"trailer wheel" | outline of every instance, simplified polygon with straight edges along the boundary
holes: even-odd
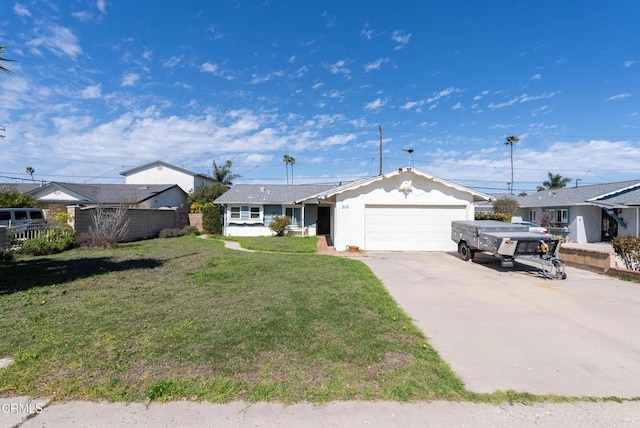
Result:
[[[463,241],[459,243],[458,250],[461,256],[462,260],[466,261],[471,260],[473,259],[474,255],[474,253],[469,246],[465,241]]]

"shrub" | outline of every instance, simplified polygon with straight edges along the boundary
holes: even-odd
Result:
[[[218,205],[205,205],[203,208],[203,219],[202,217],[203,224],[203,228],[206,233],[211,234],[222,235],[222,220],[221,207]]]
[[[0,207],[7,208],[11,208],[36,207],[37,199],[31,195],[27,195],[17,190],[9,189],[5,187],[0,187]]]
[[[197,203],[201,207],[208,203],[212,204],[214,200],[219,197],[227,191],[228,191],[228,187],[219,183],[214,184],[209,186],[202,186],[198,187],[195,191],[190,193],[188,197],[188,203],[192,206],[193,203]],[[196,210],[191,212],[197,212]]]
[[[510,214],[493,212],[479,212],[475,214],[475,220],[493,220],[505,222],[510,223],[512,217]]]
[[[40,256],[54,254],[62,252],[72,248],[75,243],[73,235],[65,235],[54,241],[50,241],[46,238],[41,238],[31,239],[24,241],[19,251],[22,254],[36,256]]]
[[[627,269],[632,270],[640,271],[640,239],[633,236],[620,236],[613,238],[612,245],[615,252],[623,261]]]
[[[200,232],[197,227],[188,225],[190,226],[186,226],[182,229],[185,235],[199,235],[200,233]]]
[[[129,222],[126,208],[121,206],[116,208],[106,208],[98,205],[91,214],[92,223],[89,229],[89,232],[79,237],[79,242],[83,247],[96,248],[108,248],[113,247],[119,242],[123,241],[128,232]]]
[[[270,230],[277,234],[275,236],[283,236],[285,231],[287,229],[291,222],[290,218],[287,216],[274,216],[272,220],[269,225]]]
[[[519,204],[515,198],[511,197],[502,197],[495,200],[493,206],[493,211],[497,213],[503,213],[509,215],[509,223],[511,220],[511,216],[516,215],[519,209]]]
[[[183,229],[176,228],[173,228],[169,229],[163,229],[159,234],[159,238],[169,238],[182,236],[186,235],[186,234]]]
[[[8,262],[13,261],[14,257],[14,256],[13,252],[7,249],[4,249],[0,248],[0,262]]]

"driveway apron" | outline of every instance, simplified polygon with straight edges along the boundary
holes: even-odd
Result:
[[[468,389],[475,392],[489,392],[511,390],[540,394],[623,398],[640,397],[640,284],[622,281],[579,269],[567,268],[568,279],[562,281],[543,278],[537,269],[518,264],[512,269],[503,269],[493,258],[479,255],[474,262],[464,262],[455,254],[443,253],[371,252],[363,260],[380,279],[396,301],[423,331],[440,355],[464,381]]]

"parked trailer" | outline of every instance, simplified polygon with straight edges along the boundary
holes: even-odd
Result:
[[[557,257],[561,242],[549,235],[529,231],[528,226],[513,224],[490,220],[477,220],[475,221],[452,221],[451,237],[458,247],[458,251],[464,261],[472,260],[476,252],[482,252],[490,254],[500,259],[502,267],[513,267],[515,261],[529,261],[540,265],[545,276],[560,279],[566,279],[564,263]]]

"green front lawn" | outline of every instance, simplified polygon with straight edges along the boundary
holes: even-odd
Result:
[[[186,237],[138,242],[103,251],[75,250],[53,256],[21,259],[0,266],[0,357],[13,357],[15,364],[0,370],[0,396],[25,395],[63,399],[100,399],[126,401],[192,399],[222,402],[233,400],[325,403],[332,400],[503,400],[505,395],[481,396],[469,392],[390,297],[378,279],[358,260],[309,254],[243,252],[226,249],[219,240]],[[532,399],[529,395],[513,393],[508,400]],[[277,246],[280,238],[271,238]]]
[[[317,249],[317,236],[301,237],[295,236],[277,237],[273,236],[263,237],[227,237],[213,236],[213,238],[234,241],[238,242],[244,248],[259,251],[292,252],[297,253],[315,253]]]

